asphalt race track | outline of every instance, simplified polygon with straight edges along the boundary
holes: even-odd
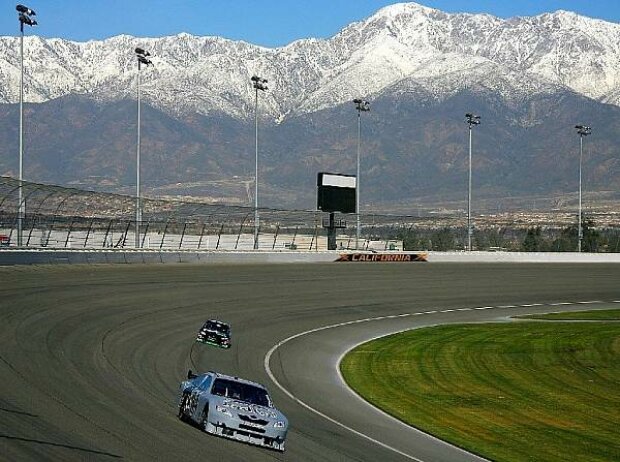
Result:
[[[413,327],[450,322],[497,320],[513,314],[579,309],[589,305],[549,306],[561,302],[620,301],[620,265],[333,263],[288,265],[139,265],[0,267],[0,460],[109,461],[120,460],[137,461],[198,460],[219,461],[464,461],[482,460],[405,426],[367,405],[342,385],[334,367],[342,353],[355,343],[378,335]],[[210,436],[176,419],[177,386],[188,370],[216,370],[261,382],[269,388],[277,406],[287,415],[292,425],[284,454]],[[214,316],[233,325],[233,346],[229,351],[194,343],[195,334],[203,321]],[[330,325],[377,317],[384,319],[343,325],[296,336],[300,333]]]

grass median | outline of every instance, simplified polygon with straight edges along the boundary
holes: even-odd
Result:
[[[531,315],[518,317],[525,319],[558,320],[566,320],[568,321],[573,320],[580,321],[578,320],[589,321],[587,320],[596,321],[620,321],[620,309],[613,309],[609,310],[595,310],[587,311],[565,312],[551,313],[539,315]]]
[[[487,458],[498,461],[620,461],[620,323],[608,322],[585,323],[521,321],[517,323],[459,325],[425,328],[387,337],[359,346],[342,359],[341,369],[346,382],[364,398],[402,421]]]

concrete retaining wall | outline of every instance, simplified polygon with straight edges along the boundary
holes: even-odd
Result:
[[[1,249],[0,254],[0,265],[59,264],[130,264],[163,263],[237,264],[266,263],[302,263],[333,262],[341,255],[339,251],[189,251],[104,250],[30,249],[26,250],[14,249]],[[606,263],[620,263],[620,254],[561,253],[485,252],[427,252],[427,260],[431,263]],[[370,262],[343,262],[339,264],[373,264]],[[378,252],[381,254],[398,252]],[[394,264],[412,264],[403,262]],[[374,252],[362,252],[372,254]]]
[[[278,252],[256,251],[206,251],[202,252],[192,251],[174,251],[90,250],[14,250],[0,250],[0,265],[63,264],[104,264],[108,263],[123,264],[166,263],[198,263],[211,264],[234,263],[286,263],[309,262],[327,262],[334,261],[337,257],[337,253],[331,252],[310,252],[282,251]]]
[[[592,263],[620,263],[620,253],[587,253],[565,252],[470,252],[460,251],[462,252],[428,252],[428,262],[468,263],[477,262],[482,263]]]

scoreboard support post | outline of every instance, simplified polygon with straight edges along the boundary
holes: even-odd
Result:
[[[336,250],[337,248],[336,238],[338,229],[346,228],[346,221],[342,220],[335,220],[335,212],[330,212],[327,220],[323,219],[323,228],[327,230],[327,250]]]

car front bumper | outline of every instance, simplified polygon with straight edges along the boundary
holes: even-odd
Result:
[[[255,425],[249,425],[247,422],[218,413],[216,416],[209,415],[209,422],[205,429],[208,433],[252,444],[282,451],[284,450],[284,444],[288,429],[286,428],[275,428],[272,421],[263,426]]]
[[[197,335],[196,341],[201,343],[208,344],[221,347],[222,348],[229,348],[232,346],[231,345],[230,341],[225,341],[215,338],[211,337],[211,338],[204,336],[199,335],[198,337]]]

